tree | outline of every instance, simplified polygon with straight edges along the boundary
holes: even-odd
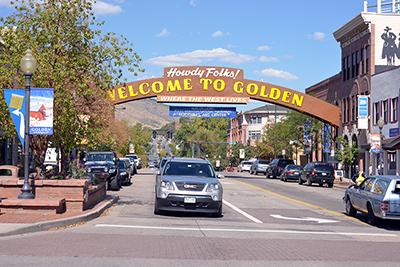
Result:
[[[143,126],[142,124],[138,123],[135,124],[135,125],[129,128],[129,132],[130,142],[134,145],[135,151],[135,152],[142,160],[144,165],[147,165],[147,155],[150,150],[150,142],[152,138],[152,130]]]
[[[68,155],[70,150],[85,141],[89,147],[99,146],[104,140],[103,130],[113,121],[113,108],[107,96],[107,90],[114,85],[123,82],[123,69],[126,65],[129,73],[135,75],[141,70],[139,66],[140,58],[127,39],[122,36],[117,36],[113,33],[105,33],[101,30],[104,23],[97,21],[93,13],[93,0],[17,0],[12,3],[16,11],[8,17],[0,18],[0,35],[3,45],[0,57],[0,87],[5,88],[23,87],[24,83],[23,76],[19,70],[19,62],[27,48],[31,48],[38,62],[38,69],[32,78],[32,84],[36,87],[50,87],[55,89],[54,122],[54,133],[52,137],[37,136],[32,139],[32,149],[38,162],[42,162],[48,140],[60,148],[62,155],[62,168],[65,172]],[[3,99],[0,99],[0,126],[9,131],[10,127],[10,120]],[[82,122],[82,116],[87,118]]]
[[[300,145],[304,145],[304,125],[307,120],[311,120],[311,131],[314,141],[314,143],[318,143],[318,137],[320,134],[322,127],[322,123],[319,121],[304,114],[294,111],[289,111],[287,118],[276,124],[269,125],[268,124],[264,130],[264,133],[262,137],[262,142],[257,143],[257,153],[259,157],[264,158],[273,158],[275,153],[280,156],[282,150],[289,151],[289,141],[296,141]]]
[[[353,165],[356,161],[358,156],[359,150],[357,146],[351,146],[348,141],[347,139],[346,139],[342,136],[341,136],[337,138],[337,140],[341,148],[336,151],[337,158],[340,163],[344,166],[347,173],[348,175],[349,167],[349,166]]]

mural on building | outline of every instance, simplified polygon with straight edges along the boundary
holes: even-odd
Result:
[[[400,59],[400,42],[398,47],[396,43],[397,39],[397,35],[391,30],[393,29],[387,26],[384,30],[386,32],[382,34],[381,37],[384,41],[382,51],[382,59],[386,58],[387,62],[387,65],[396,65],[396,57]],[[400,37],[399,40],[400,41]]]

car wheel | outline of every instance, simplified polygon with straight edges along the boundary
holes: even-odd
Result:
[[[333,188],[334,183],[333,182],[329,182],[328,184],[328,188]]]
[[[155,198],[154,209],[154,214],[156,215],[160,215],[161,213],[159,207],[157,198]]]
[[[115,177],[115,178],[111,180],[109,186],[111,190],[115,191],[119,191],[120,187],[120,185],[118,180],[119,179]]]
[[[282,180],[285,182],[287,182],[288,181],[286,177]]]
[[[299,177],[298,184],[301,185],[303,184],[303,180]]]
[[[322,187],[323,185],[323,183],[319,183],[319,187]]]
[[[223,217],[222,216],[222,204],[221,206],[217,212],[212,214],[212,217],[217,218]]]
[[[378,223],[378,219],[375,215],[372,208],[371,204],[368,203],[367,209],[368,211],[367,218],[368,216],[368,223],[372,225],[376,225]]]
[[[350,199],[348,196],[346,199],[346,213],[349,217],[350,216],[354,217],[355,216],[357,212],[356,210],[351,203]]]
[[[307,178],[307,186],[311,186],[312,184],[312,182],[310,178]]]

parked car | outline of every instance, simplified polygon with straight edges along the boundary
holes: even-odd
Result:
[[[359,211],[367,214],[369,223],[373,225],[378,223],[378,219],[387,219],[400,220],[400,176],[371,176],[373,177],[368,177],[358,186],[354,185],[346,189],[343,199],[345,203],[346,213],[350,216],[355,216],[358,210]]]
[[[125,185],[130,185],[131,183],[131,169],[129,160],[127,161],[122,159],[118,159],[117,163],[118,173],[118,178],[119,184],[120,186]]]
[[[275,178],[279,177],[282,173],[283,170],[287,165],[292,164],[293,166],[294,162],[294,161],[290,159],[277,159],[279,158],[272,160],[268,167],[266,171],[266,177],[269,178]]]
[[[244,161],[240,162],[240,163],[238,167],[238,171],[241,172],[246,171],[250,172],[251,167],[253,163],[254,162],[248,161]]]
[[[317,162],[311,162],[306,165],[303,169],[303,171],[298,181],[299,184],[303,184],[305,181],[308,186],[310,186],[314,183],[318,183],[320,187],[321,185],[322,187],[325,182],[327,184],[329,188],[333,187],[335,177],[334,176],[334,170],[332,165],[327,163]]]
[[[212,165],[208,160],[198,159],[173,158],[166,162],[165,166],[156,178],[155,191],[155,200],[154,213],[158,214],[162,211],[174,211],[197,212],[210,213],[218,217],[222,215],[222,205],[223,189],[221,184],[218,179],[219,177],[215,172]]]
[[[268,167],[268,161],[264,160],[255,160],[252,164],[250,168],[250,174],[253,174],[257,175],[259,173],[263,173],[265,174]]]
[[[116,153],[112,152],[98,152],[87,152],[84,160],[85,162],[85,168],[88,175],[90,179],[93,184],[98,184],[102,182],[106,182],[107,189],[116,190],[120,190],[120,185],[118,180],[119,172],[116,163],[117,160]]]
[[[142,167],[142,163],[141,158],[140,158],[135,154],[128,154],[126,155],[125,156],[125,157],[130,159],[134,161],[136,165],[137,169],[141,169]]]
[[[128,158],[120,158],[120,160],[123,160],[127,162],[128,163],[131,176],[135,176],[133,175],[137,174],[137,168],[136,164],[132,159]]]
[[[298,181],[300,177],[303,170],[303,167],[299,165],[289,164],[283,170],[281,175],[280,176],[280,180],[286,182],[289,180],[293,180]]]

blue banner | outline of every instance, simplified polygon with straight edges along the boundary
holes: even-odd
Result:
[[[32,88],[30,98],[30,134],[35,135],[53,135],[53,114],[54,90],[51,88]]]
[[[236,108],[232,107],[188,107],[174,106],[170,106],[169,109],[169,113],[170,117],[174,117],[197,118],[235,118],[236,116]]]
[[[25,110],[26,104],[26,91],[22,89],[4,89],[4,97],[10,112],[13,121],[16,128],[17,133],[22,146],[24,146],[25,128],[25,118],[26,114]]]
[[[323,152],[326,153],[331,153],[331,126],[329,124],[325,123],[324,122],[323,133]]]
[[[304,151],[306,154],[311,153],[312,147],[312,134],[311,130],[312,126],[312,122],[310,119],[306,119],[305,123],[304,124],[303,138],[304,144]]]

